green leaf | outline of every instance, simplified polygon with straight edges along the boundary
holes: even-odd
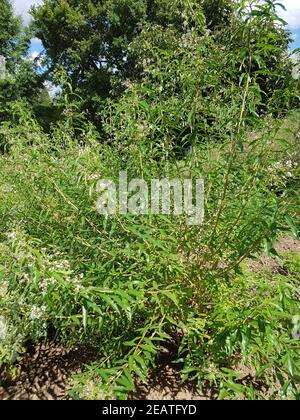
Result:
[[[299,234],[299,230],[292,218],[288,215],[287,215],[285,219],[290,229],[293,236],[296,240],[298,240],[300,239]]]

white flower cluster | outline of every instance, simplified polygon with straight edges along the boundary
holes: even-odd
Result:
[[[146,71],[151,64],[152,62],[150,58],[144,58],[142,62],[142,66],[144,71]]]
[[[142,139],[146,137],[146,136],[150,134],[154,127],[153,125],[149,124],[146,122],[142,122],[137,124],[136,123],[135,129],[136,127],[136,139]]]
[[[6,58],[2,55],[0,55],[0,79],[5,77],[6,71]]]
[[[5,339],[7,335],[8,326],[7,328],[7,322],[4,316],[0,316],[0,341],[6,340]]]
[[[45,278],[41,281],[40,285],[41,293],[42,291],[42,296],[45,297],[47,293],[50,286],[54,286],[57,282],[56,278],[55,277],[51,277],[49,278]]]
[[[181,46],[184,50],[184,48],[189,48],[190,50],[193,46],[194,48],[195,43],[193,39],[193,36],[191,32],[186,32],[181,38]]]
[[[35,258],[32,254],[32,253],[27,251],[26,248],[26,243],[24,239],[24,235],[22,231],[17,228],[15,230],[9,231],[5,234],[9,243],[13,246],[14,250],[14,256],[18,262],[19,261],[26,259],[29,267],[33,266]]]
[[[65,282],[73,289],[75,293],[79,293],[84,287],[82,283],[84,277],[84,273],[75,274],[70,265],[70,262],[65,258],[63,254],[57,252],[51,255],[46,254],[47,249],[42,249],[44,256],[44,260],[45,262],[44,266],[45,270],[44,276],[40,283],[40,287],[41,291],[43,297],[45,297],[49,289],[54,287],[60,283],[58,281],[54,274],[58,272]]]
[[[69,261],[67,260],[55,260],[50,262],[47,268],[51,271],[66,272],[67,272],[71,271]]]
[[[1,188],[1,192],[5,194],[13,193],[15,190],[13,186],[6,184],[4,184]]]
[[[31,282],[35,280],[36,276],[33,271],[37,264],[39,268],[39,287],[42,297],[45,297],[50,288],[56,287],[59,283],[56,277],[57,273],[66,282],[75,293],[79,293],[84,287],[82,283],[85,274],[76,274],[71,268],[70,262],[66,259],[64,255],[59,252],[48,254],[46,248],[41,248],[42,259],[42,263],[37,261],[36,257],[30,248],[29,250],[24,238],[18,230],[5,233],[8,239],[8,240],[14,243],[18,242],[18,246],[14,252],[14,256],[18,261],[22,260],[22,265],[23,269],[19,276],[19,283],[20,287],[23,287]],[[33,305],[30,317],[33,319],[39,319],[41,315],[40,310],[42,309],[34,307]],[[0,294],[4,289],[4,281],[1,285]],[[24,261],[26,261],[26,266],[24,265]]]
[[[73,283],[75,287],[75,291],[78,293],[82,290],[84,286],[83,287],[82,281],[84,277],[84,274],[82,273],[80,274],[74,278]]]
[[[300,316],[298,315],[297,315],[293,317],[292,322],[293,325],[292,336],[295,339],[300,339]]]
[[[285,178],[292,178],[293,176],[293,171],[298,165],[298,163],[291,160],[289,160],[285,162],[276,162],[270,166],[268,168],[272,175],[282,174]]]
[[[90,181],[99,179],[101,177],[97,174],[93,174],[89,176],[86,178]]]
[[[14,241],[16,240],[17,236],[16,232],[6,232],[6,236],[9,240]]]
[[[85,154],[90,153],[91,149],[89,146],[84,146],[80,147],[79,151],[79,155],[81,155],[81,156]]]
[[[6,280],[1,280],[0,285],[0,299],[6,295],[7,293],[8,288],[9,286],[9,282]]]
[[[58,253],[56,253],[50,261],[48,261],[47,268],[48,272],[52,273],[52,277],[47,277],[43,279],[40,285],[42,292],[43,296],[45,296],[49,288],[57,284],[57,279],[53,275],[53,273],[58,273],[63,274],[64,281],[74,288],[76,293],[83,289],[82,281],[84,277],[83,273],[76,275],[71,268],[68,260],[64,259],[57,260],[57,256],[62,256]]]
[[[293,66],[292,75],[293,79],[298,80],[300,80],[300,63],[298,63]]]
[[[128,79],[123,82],[124,87],[129,89],[133,87],[133,83]],[[147,66],[147,65],[146,61],[145,64],[143,61],[143,67]]]
[[[42,305],[44,306],[39,307],[35,305],[34,304],[31,308],[30,315],[30,319],[33,320],[39,320],[43,318],[45,314],[47,309],[46,306]]]
[[[55,253],[54,255],[46,256],[46,249],[42,249],[44,256],[44,267],[46,272],[51,273],[49,277],[45,272],[44,278],[40,282],[39,286],[43,297],[45,297],[49,288],[57,284],[57,279],[53,275],[53,273],[67,274],[71,273],[70,263],[65,259],[63,259],[60,253]]]

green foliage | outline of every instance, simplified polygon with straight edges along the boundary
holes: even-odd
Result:
[[[41,90],[46,94],[46,90],[43,84],[44,79],[38,71],[38,65],[27,57],[32,32],[29,27],[25,28],[22,25],[21,18],[14,16],[12,4],[10,0],[1,0],[0,33],[0,54],[5,60],[5,72],[0,78],[0,122],[12,120],[11,108],[15,101],[23,100],[27,101],[27,105],[32,111],[33,106],[37,101]]]
[[[219,398],[274,399],[299,398],[299,350],[296,332],[299,325],[293,330],[299,310],[297,297],[299,293],[299,272],[285,276],[274,276],[271,272],[255,274],[247,271],[228,282],[219,282],[213,293],[214,297],[209,304],[209,313],[198,320],[192,320],[180,348],[180,354],[185,357],[181,359],[185,366],[183,370],[185,378],[191,377],[198,378],[203,387],[203,381],[207,380],[210,385],[218,385],[220,391]]]
[[[224,188],[223,179],[227,169],[230,144],[205,144],[178,165],[170,161],[157,161],[157,153],[150,154],[149,149],[141,142],[137,142],[141,165],[137,164],[137,151],[132,149],[132,157],[126,163],[130,176],[144,176],[144,180],[165,176],[195,177],[204,176],[206,183],[206,223],[202,226],[188,227],[184,217],[174,219],[161,215],[103,217],[95,212],[97,179],[116,179],[120,169],[124,168],[124,157],[118,145],[109,147],[98,143],[92,128],[87,123],[81,130],[82,145],[72,138],[74,133],[67,113],[64,124],[53,128],[51,137],[44,136],[34,120],[19,111],[19,119],[23,131],[8,126],[3,128],[10,153],[0,159],[1,183],[1,313],[5,320],[5,331],[1,343],[1,363],[10,363],[18,357],[25,342],[51,336],[52,330],[65,343],[94,345],[99,351],[99,358],[82,376],[75,378],[73,396],[126,398],[127,393],[134,390],[136,376],[147,382],[148,369],[155,364],[157,354],[167,340],[178,344],[178,358],[184,363],[183,378],[205,379],[220,387],[220,398],[240,396],[260,398],[265,396],[239,381],[240,376],[232,375],[236,360],[242,360],[245,366],[256,369],[257,378],[267,384],[270,399],[297,396],[296,386],[298,371],[296,342],[289,338],[291,319],[298,314],[297,285],[294,280],[263,278],[249,274],[236,277],[233,272],[246,257],[260,249],[264,240],[275,241],[278,223],[283,223],[290,204],[271,190],[268,168],[275,156],[286,155],[286,149],[274,154],[274,131],[268,129],[258,138],[245,140],[244,149],[236,151],[230,181],[221,211],[219,198]],[[271,389],[277,379],[282,386]]]
[[[22,39],[21,36],[22,31],[21,22],[20,18],[14,16],[12,4],[10,0],[1,0],[0,32],[0,55],[4,56],[8,60],[7,64],[9,69],[12,69],[14,63],[16,65],[16,60],[20,54],[20,52],[24,52],[24,42],[26,46],[25,39]],[[29,42],[29,39],[26,40]]]
[[[285,276],[262,272],[249,272],[245,262],[264,250],[276,255],[273,245],[282,232],[299,238],[299,112],[292,114],[293,123],[273,119],[298,104],[299,84],[290,77],[289,61],[280,52],[286,41],[286,35],[278,25],[273,2],[265,2],[253,9],[245,8],[244,2],[217,2],[214,9],[211,2],[202,1],[203,11],[193,2],[148,2],[47,0],[32,13],[50,61],[50,71],[62,92],[56,103],[59,121],[48,126],[48,134],[44,133],[24,99],[12,98],[8,108],[10,118],[0,125],[2,154],[0,158],[0,364],[7,366],[19,358],[27,342],[55,337],[65,344],[94,346],[99,352],[98,359],[74,379],[72,397],[77,398],[126,398],[135,388],[136,378],[147,383],[149,369],[155,365],[159,352],[169,342],[178,349],[174,361],[180,365],[183,380],[195,379],[200,387],[208,384],[216,389],[219,398],[276,399],[299,398],[299,348],[298,343],[299,299],[299,262],[296,256],[282,257],[287,272]],[[119,171],[126,169],[130,178],[141,178],[150,184],[152,179],[203,179],[205,183],[205,222],[200,226],[188,226],[185,216],[115,214],[112,218],[96,212],[97,180],[108,179],[118,182]],[[93,109],[103,125],[103,138],[91,123]],[[124,75],[136,63],[137,73],[130,82]],[[95,81],[102,82],[103,92],[92,95]],[[103,101],[112,85],[115,89],[106,105]],[[223,18],[229,26],[226,32],[221,22]],[[108,63],[101,67],[102,56]]]
[[[170,59],[173,66],[185,48],[198,49],[195,57],[188,57],[196,62],[203,61],[201,68],[207,67],[203,71],[209,75],[205,90],[211,90],[210,82],[216,82],[215,88],[222,96],[218,83],[224,77],[225,88],[229,80],[238,90],[244,73],[248,72],[250,67],[257,86],[256,101],[252,106],[259,115],[267,109],[279,114],[287,109],[298,106],[299,100],[299,91],[295,86],[292,76],[292,63],[288,56],[289,32],[284,29],[282,20],[278,18],[274,1],[251,3],[253,8],[248,8],[245,2],[234,2],[229,0],[215,1],[207,0],[171,1],[125,0],[98,2],[91,1],[46,0],[42,5],[33,9],[34,25],[36,34],[42,41],[48,58],[48,70],[50,74],[58,67],[66,67],[70,76],[74,92],[81,97],[80,107],[98,127],[102,127],[101,117],[107,98],[118,98],[128,84],[146,78],[145,70],[149,63],[157,65],[157,49],[165,53],[165,61]],[[193,32],[194,42],[191,46],[187,39]],[[217,80],[210,80],[214,75]],[[171,85],[176,87],[176,80]],[[189,54],[185,54],[186,61]]]

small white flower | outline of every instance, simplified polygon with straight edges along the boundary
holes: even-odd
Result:
[[[94,175],[90,175],[87,179],[91,181],[94,180],[98,179],[99,177],[99,175],[97,174],[92,174]]]
[[[292,332],[292,337],[295,339],[300,339],[300,316],[298,315],[292,318],[293,329]]]
[[[6,234],[7,238],[11,240],[15,240],[17,236],[15,232],[7,232]]]
[[[4,316],[0,316],[0,341],[4,340],[6,338],[7,334],[7,324],[6,320]]]
[[[30,318],[33,320],[37,320],[41,319],[46,311],[46,306],[38,307],[35,305],[33,305],[30,312]]]
[[[29,277],[28,273],[24,273],[23,276],[23,278],[25,281],[29,281]]]
[[[2,188],[2,192],[5,193],[10,193],[14,192],[14,188],[8,185],[4,185]]]
[[[295,80],[299,80],[300,78],[300,63],[297,63],[293,68],[292,72],[292,76]]]
[[[83,288],[83,286],[81,285],[76,285],[75,289],[76,293],[79,293]]]
[[[89,152],[90,150],[90,148],[88,147],[80,147],[79,151],[79,155],[84,155],[84,154]]]
[[[291,178],[293,176],[291,172],[288,172],[286,173],[287,177]]]

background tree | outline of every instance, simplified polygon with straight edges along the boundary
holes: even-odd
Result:
[[[162,48],[177,48],[181,35],[196,26],[197,19],[202,15],[200,5],[205,2],[198,0],[183,1],[157,0],[105,0],[101,1],[89,0],[45,0],[41,6],[32,9],[36,35],[43,43],[48,60],[48,71],[51,75],[56,68],[61,66],[67,69],[72,81],[73,89],[83,98],[82,107],[94,121],[98,121],[103,105],[103,100],[109,97],[117,97],[124,89],[124,83],[129,80],[133,82],[141,77],[143,73],[142,60],[148,58],[145,52],[155,46]],[[222,8],[224,4],[231,4],[233,1],[223,0],[222,7],[212,9],[206,8],[208,15],[207,20],[211,22],[213,14],[215,20],[214,24],[222,25],[224,12]],[[204,20],[201,25],[204,29]]]
[[[6,67],[4,75],[0,80],[0,121],[9,120],[11,112],[11,105],[16,101],[20,100],[25,100],[28,106],[32,108],[38,104],[40,92],[44,90],[44,95],[48,95],[43,84],[44,79],[41,73],[39,72],[37,63],[28,56],[30,41],[32,37],[32,30],[28,27],[23,27],[21,18],[14,15],[13,7],[10,0],[0,0],[1,9],[0,20],[0,55],[4,57],[6,63]]]
[[[20,54],[20,52],[24,46],[24,42],[20,42],[21,26],[21,20],[19,17],[15,17],[13,13],[13,9],[10,0],[1,0],[0,29],[0,55],[4,56],[6,60],[8,68],[12,67],[13,59],[16,59]]]
[[[169,51],[176,51],[182,39],[182,35],[194,29],[202,35],[206,30],[226,54],[239,56],[240,60],[234,76],[238,85],[242,71],[248,64],[246,54],[248,40],[243,31],[243,24],[247,10],[244,2],[231,0],[171,0],[46,0],[39,6],[32,9],[36,36],[40,38],[44,46],[48,61],[48,73],[51,78],[55,70],[61,66],[66,69],[71,80],[73,92],[82,98],[80,108],[100,129],[102,112],[107,98],[118,98],[129,83],[142,80],[145,65],[153,59],[153,50],[157,48]],[[261,3],[254,2],[255,16],[251,42],[254,54],[253,71],[262,70],[258,84],[268,99],[275,88],[279,90],[286,82],[286,76],[290,71],[288,66],[287,53],[289,41],[289,33],[283,29],[276,14],[274,0]]]

